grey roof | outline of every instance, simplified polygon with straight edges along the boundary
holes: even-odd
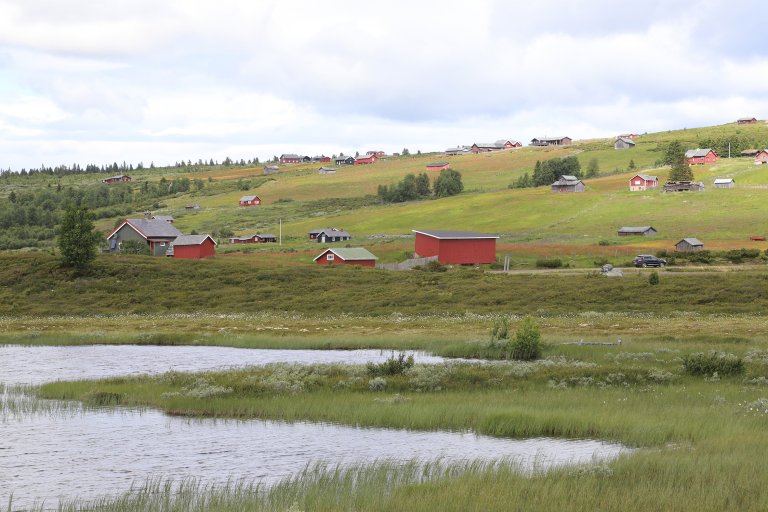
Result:
[[[337,169],[334,167],[328,167],[322,166],[319,168],[319,172],[335,172]]]
[[[714,180],[714,184],[725,184],[734,182],[736,181],[732,178],[718,178]]]
[[[559,179],[552,184],[552,186],[574,186],[580,183],[584,184],[580,179],[574,176],[570,175],[562,175]]]
[[[617,141],[621,141],[627,144],[633,145],[637,144],[630,138],[626,137],[619,137],[618,136]]]
[[[481,148],[493,148],[495,149],[499,147],[495,142],[485,142],[483,143],[474,143],[473,145],[478,147]]]
[[[421,234],[440,239],[487,239],[491,238],[498,239],[499,235],[486,234],[477,232],[467,231],[441,230],[412,230],[414,233]]]
[[[446,153],[455,152],[466,152],[469,150],[465,147],[457,147],[453,148],[449,148],[445,150]]]
[[[275,170],[279,170],[279,166],[277,165],[267,165],[263,167],[265,168],[263,169]]]
[[[128,178],[130,178],[130,176],[123,174],[119,175],[117,175],[105,178],[101,181],[104,181],[116,179],[121,179],[125,177]]]
[[[433,162],[426,164],[426,167],[439,167],[449,165],[449,162]]]
[[[126,219],[126,223],[130,225],[146,238],[154,237],[157,238],[174,238],[183,234],[170,223],[163,220],[149,219],[145,219]]]
[[[323,233],[327,236],[334,237],[344,237],[351,238],[352,236],[351,234],[343,230],[338,229],[334,228],[326,228],[324,229],[319,229],[310,231],[309,233],[319,235]]]
[[[302,158],[300,155],[296,154],[284,154],[279,158],[287,158],[296,159],[300,159]]]
[[[154,215],[153,214],[152,219],[158,220],[162,220],[167,222],[171,222],[175,220],[173,216],[171,215]]]
[[[702,149],[699,148],[695,149],[687,150],[685,154],[685,158],[701,157],[705,157],[711,150],[712,152],[711,148],[704,148]]]
[[[203,243],[206,239],[210,239],[217,245],[215,240],[211,236],[207,234],[199,234],[197,235],[180,235],[172,242],[174,246],[184,246],[199,245]]]
[[[656,230],[651,226],[626,226],[620,228],[618,232],[631,233],[643,233],[651,229]]]
[[[644,174],[637,174],[639,177],[646,181],[658,181],[658,177]]]
[[[756,120],[756,118],[754,117],[741,117],[743,118],[739,118],[738,121],[749,121]]]
[[[546,141],[559,141],[566,138],[570,138],[566,136],[562,136],[558,137],[538,137],[531,140]]]
[[[240,199],[240,201],[251,201],[259,197],[255,195],[245,195],[247,196],[242,196]]]
[[[513,145],[517,144],[520,142],[512,139],[501,139],[494,142],[495,146],[502,147],[507,143],[505,142],[509,142]]]
[[[679,244],[679,243],[684,241],[693,246],[703,246],[704,244],[696,238],[690,237],[689,238],[685,238],[681,240],[677,243]]]
[[[373,260],[378,260],[377,257],[364,248],[330,248],[321,252],[318,256],[313,259],[314,262],[324,254],[330,251],[340,258],[346,261]]]

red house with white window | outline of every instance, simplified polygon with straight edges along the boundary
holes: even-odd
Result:
[[[698,149],[699,148],[686,151],[685,155],[688,165],[696,165],[713,164],[718,160],[719,156],[710,148]]]
[[[301,163],[303,159],[302,158],[302,157],[296,154],[284,154],[280,156],[279,160],[281,164],[296,163]]]
[[[629,191],[641,191],[657,187],[659,182],[657,176],[653,176],[641,174],[637,174],[629,180]]]
[[[356,266],[375,267],[378,258],[367,250],[363,248],[329,248],[320,253],[314,260],[317,265],[349,265]]]
[[[372,164],[375,163],[380,159],[374,154],[369,154],[364,157],[355,158],[354,165]]]
[[[189,259],[199,259],[214,256],[215,252],[216,243],[210,235],[204,234],[200,235],[179,235],[172,243],[168,255],[172,255],[174,258]]]
[[[496,241],[499,237],[494,235],[465,231],[431,230],[412,230],[415,234],[415,251],[418,257],[436,256],[439,262],[449,264],[472,264],[493,263],[496,258]]]
[[[261,200],[258,196],[254,195],[249,195],[247,196],[242,196],[239,201],[239,206],[256,206],[261,204]]]

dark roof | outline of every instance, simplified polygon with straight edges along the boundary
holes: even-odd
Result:
[[[364,248],[330,248],[321,252],[318,256],[312,260],[315,261],[328,252],[331,252],[343,260],[348,261],[371,260],[377,260],[377,257]]]
[[[180,235],[172,242],[174,246],[185,246],[200,245],[207,239],[211,239],[215,245],[217,245],[216,241],[208,234],[201,234],[197,235]]]
[[[284,154],[279,158],[283,159],[284,158],[297,159],[301,159],[302,157],[297,154]]]
[[[351,234],[343,230],[332,228],[327,228],[325,229],[313,230],[309,232],[314,234],[319,235],[324,233],[326,236],[335,237],[342,237],[351,238],[352,236]]]
[[[105,178],[101,181],[105,181],[126,178],[130,178],[130,176],[123,174],[119,175],[117,175]]]
[[[487,234],[469,231],[439,230],[412,230],[414,233],[426,235],[438,239],[490,239],[488,238],[499,239],[498,235]]]
[[[623,227],[619,229],[619,232],[628,233],[643,233],[647,231],[652,229],[656,231],[652,226],[640,226],[638,227],[631,226],[627,227]]]
[[[171,215],[154,215],[153,214],[152,219],[158,220],[162,220],[168,222],[172,222],[176,219]]]
[[[109,238],[116,232],[126,224],[128,224],[136,230],[146,238],[154,237],[155,238],[175,238],[183,234],[170,223],[164,220],[146,219],[128,219],[122,224],[111,234]]]
[[[444,166],[449,165],[449,162],[434,162],[426,164],[426,167],[440,167]]]

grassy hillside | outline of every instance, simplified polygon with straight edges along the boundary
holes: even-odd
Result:
[[[234,233],[240,235],[267,232],[277,234],[282,220],[283,247],[219,247],[219,251],[257,251],[295,261],[296,251],[309,254],[319,249],[305,240],[307,230],[331,225],[353,232],[355,245],[366,245],[385,260],[401,258],[414,247],[408,241],[385,239],[378,235],[407,235],[417,228],[480,230],[502,234],[500,249],[524,258],[562,253],[577,256],[585,261],[609,254],[623,258],[639,251],[669,250],[681,237],[696,236],[713,249],[763,246],[749,241],[750,235],[767,235],[763,220],[768,213],[768,168],[753,165],[752,158],[723,158],[716,165],[695,167],[695,178],[708,186],[703,193],[663,194],[658,190],[630,193],[627,189],[630,161],[641,171],[666,178],[669,169],[655,167],[669,141],[680,141],[685,148],[732,140],[734,146],[768,146],[768,125],[761,123],[747,126],[727,125],[641,135],[632,150],[614,151],[612,139],[581,141],[568,148],[522,148],[485,154],[448,157],[437,153],[385,159],[374,165],[340,167],[335,175],[318,175],[317,164],[285,165],[280,173],[264,177],[261,166],[206,166],[166,169],[144,169],[132,173],[134,186],[183,176],[203,187],[157,200],[154,204],[134,205],[135,216],[146,207],[157,213],[174,215],[182,232]],[[445,160],[462,173],[465,189],[458,197],[390,205],[381,205],[375,196],[378,185],[397,183],[405,174],[424,172],[428,161]],[[533,189],[509,189],[509,185],[526,172],[532,173],[535,161],[575,155],[585,170],[591,160],[597,160],[602,176],[587,180],[587,193],[555,195],[545,187]],[[0,197],[21,190],[94,186],[102,176],[91,174],[71,176],[5,176],[0,181]],[[617,238],[616,230],[623,225],[654,225],[660,234],[654,239]],[[264,201],[261,207],[242,208],[237,205],[239,196],[257,193]],[[718,177],[734,177],[737,189],[716,191],[711,184]],[[120,218],[100,219],[97,227],[107,234]],[[201,210],[185,210],[184,205],[198,203]]]

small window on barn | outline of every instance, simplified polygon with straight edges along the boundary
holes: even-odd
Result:
[[[160,245],[161,247],[165,247],[166,246],[166,242],[161,242]]]
[[[334,254],[332,253],[328,253],[326,257],[327,261],[333,261],[334,259]]]

